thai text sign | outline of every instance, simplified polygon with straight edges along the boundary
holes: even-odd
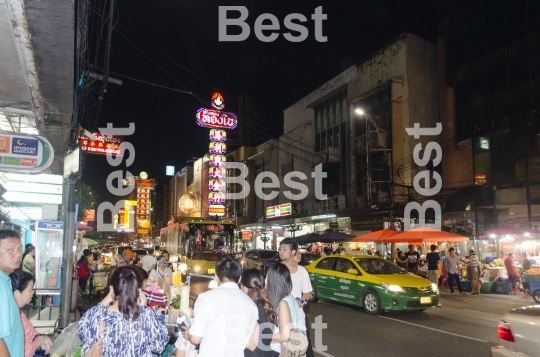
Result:
[[[225,112],[213,109],[205,108],[200,108],[197,112],[196,116],[197,120],[197,124],[202,127],[211,128],[233,129],[237,127],[237,118],[235,114],[229,112]]]

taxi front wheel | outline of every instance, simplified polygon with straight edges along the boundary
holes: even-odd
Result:
[[[318,300],[316,289],[315,285],[312,282],[312,294],[310,300],[310,302],[317,302]]]
[[[363,305],[365,310],[368,314],[377,315],[381,313],[380,299],[376,292],[372,290],[368,290],[364,295],[363,301]]]

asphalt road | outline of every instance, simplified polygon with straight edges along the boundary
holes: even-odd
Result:
[[[390,312],[377,316],[368,315],[362,309],[321,299],[316,303],[311,304],[310,319],[312,324],[319,315],[327,329],[322,330],[322,338],[315,338],[313,330],[311,330],[311,337],[318,356],[333,357],[364,356],[382,357],[459,356],[489,356],[489,348],[497,344],[496,328],[501,317],[507,310],[535,303],[532,299],[526,299],[521,296],[490,294],[475,296],[452,294],[444,289],[441,293],[441,307],[429,309],[424,312]],[[194,296],[208,289],[208,279],[193,278],[191,292]]]

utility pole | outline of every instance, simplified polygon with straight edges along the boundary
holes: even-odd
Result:
[[[527,157],[525,166],[526,176],[526,199],[527,205],[528,221],[528,225],[529,229],[532,229],[532,225],[531,220],[532,222],[532,216],[530,198],[529,179],[529,174],[528,159]]]
[[[365,120],[366,124],[366,177],[367,185],[366,183],[367,195],[367,202],[368,206],[371,206],[372,199],[371,198],[371,175],[370,160],[369,133],[369,118],[367,115]]]
[[[61,299],[60,308],[60,315],[59,328],[62,329],[69,325],[71,309],[71,303],[73,276],[73,246],[75,234],[75,222],[76,218],[75,213],[75,202],[74,198],[75,190],[75,179],[71,175],[64,183],[65,190],[66,194],[65,203],[66,210],[64,214],[64,231],[63,244],[62,267]]]

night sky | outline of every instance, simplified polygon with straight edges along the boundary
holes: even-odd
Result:
[[[257,114],[257,131],[251,131],[258,144],[283,132],[283,110],[347,68],[353,65],[405,32],[409,31],[436,41],[436,21],[435,0],[331,0],[319,1],[299,0],[249,1],[171,0],[137,1],[117,0],[110,66],[111,72],[164,86],[194,92],[198,97],[208,100],[213,92],[218,91],[224,95],[227,111],[238,112],[238,99],[241,94],[249,95]],[[175,165],[178,171],[191,157],[200,157],[208,151],[208,129],[197,127],[195,116],[197,109],[204,106],[196,97],[122,78],[123,86],[110,84],[104,99],[98,127],[111,122],[120,127],[132,121],[136,126],[135,134],[125,139],[135,145],[135,163],[128,169],[135,175],[144,170],[162,186],[171,180],[165,176],[165,165]],[[246,22],[251,26],[251,35],[244,42],[218,42],[219,6],[245,6],[250,13]],[[106,176],[113,170],[126,167],[111,168],[102,155],[87,155],[82,180],[93,187],[104,200],[116,201],[105,189]],[[270,44],[260,41],[254,33],[255,18],[264,13],[271,13],[280,20],[279,38]],[[301,13],[309,20],[303,24],[309,31],[308,39],[298,43],[289,42],[282,35],[288,31],[283,24],[284,17],[292,13]],[[317,6],[323,6],[323,12],[329,17],[323,23],[323,35],[327,37],[327,42],[316,42],[312,16]],[[229,34],[239,33],[239,28],[230,27]],[[237,17],[239,13],[230,13],[229,17]]]

